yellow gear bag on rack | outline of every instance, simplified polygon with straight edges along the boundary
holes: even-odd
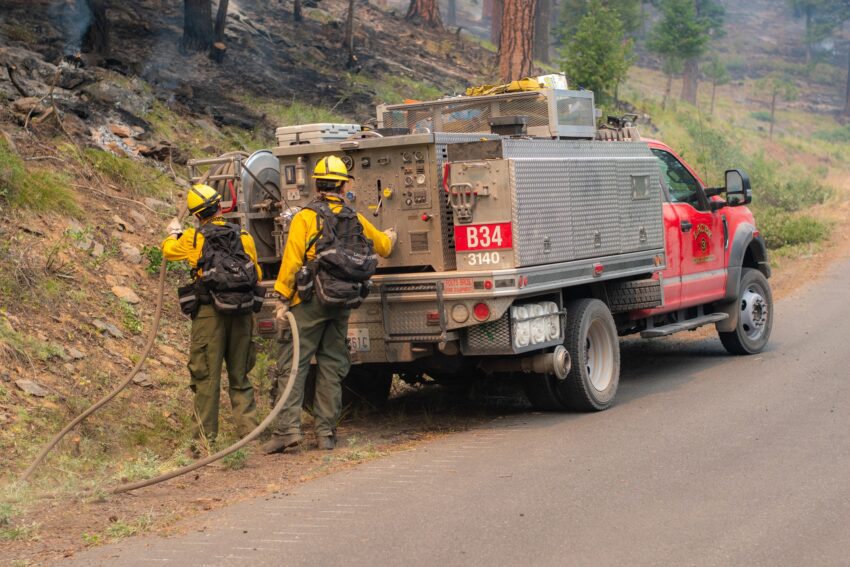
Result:
[[[534,78],[527,77],[522,79],[513,81],[509,83],[500,85],[484,85],[467,88],[465,92],[466,96],[482,96],[516,92],[541,90],[542,88],[538,80]]]

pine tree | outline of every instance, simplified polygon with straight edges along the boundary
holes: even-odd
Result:
[[[411,0],[405,19],[418,25],[436,29],[442,29],[443,25],[437,0]]]
[[[536,0],[504,0],[501,31],[499,40],[498,61],[500,79],[507,82],[519,79],[531,75],[533,64],[534,15],[536,6]]]
[[[558,41],[562,46],[569,42],[577,30],[579,21],[588,13],[591,0],[561,0],[557,36]],[[642,22],[642,2],[638,0],[602,0],[602,5],[611,10],[613,15],[619,20],[626,34],[633,34],[641,28]]]
[[[788,102],[796,100],[799,91],[793,81],[783,74],[779,73],[772,73],[757,82],[757,88],[770,99],[770,123],[769,138],[772,139],[774,130],[777,101],[782,100]]]
[[[613,98],[617,85],[624,79],[632,61],[632,39],[625,39],[625,29],[613,9],[606,7],[601,0],[591,0],[586,13],[579,21],[573,37],[561,50],[562,68],[574,85],[593,90],[598,100],[610,102]]]
[[[662,17],[653,29],[648,42],[648,48],[665,60],[676,58],[683,62],[683,82],[682,99],[696,105],[698,75],[699,71],[698,60],[704,54],[713,31],[720,28],[718,21],[722,23],[722,7],[719,16],[715,10],[716,4],[709,0],[661,0],[660,5]],[[700,15],[697,10],[698,5],[702,5],[706,15]]]

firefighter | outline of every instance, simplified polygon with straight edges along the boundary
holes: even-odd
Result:
[[[313,406],[318,449],[332,450],[336,443],[336,426],[341,414],[342,381],[351,366],[346,341],[350,308],[344,304],[327,305],[326,296],[308,292],[316,278],[309,270],[321,270],[316,261],[318,247],[322,247],[321,254],[330,253],[344,245],[325,244],[330,237],[322,229],[329,224],[323,220],[328,218],[335,227],[334,239],[348,221],[363,242],[368,244],[369,253],[348,255],[353,257],[371,258],[371,272],[377,263],[374,252],[383,257],[389,256],[396,240],[394,227],[382,232],[345,204],[342,196],[351,190],[353,177],[349,174],[343,161],[337,156],[329,156],[318,161],[313,174],[318,194],[317,200],[298,212],[292,219],[281,267],[275,285],[281,301],[276,311],[278,328],[286,326],[284,315],[289,309],[296,319],[300,340],[299,368],[292,391],[272,430],[273,436],[262,448],[268,455],[299,447],[302,441],[301,415],[305,386],[311,360],[315,356],[317,364],[315,394]],[[278,396],[282,393],[289,376],[292,352],[292,343],[283,343],[278,364]],[[332,289],[334,282],[323,279]]]
[[[255,281],[261,277],[254,240],[247,232],[225,222],[220,209],[221,196],[211,186],[196,184],[187,193],[187,209],[199,220],[199,229],[188,228],[184,231],[178,218],[173,219],[168,227],[169,235],[162,243],[163,258],[173,261],[185,260],[192,269],[194,283],[182,289],[190,289],[196,305],[183,311],[192,316],[191,342],[188,366],[191,378],[190,387],[194,395],[195,439],[204,438],[209,445],[217,438],[222,363],[226,361],[229,384],[228,391],[238,434],[243,437],[258,425],[253,387],[247,376],[256,358],[252,340],[253,322],[251,313],[232,314],[221,312],[214,307],[210,296],[199,281],[202,275],[198,270],[199,260],[203,265],[208,259],[202,259],[205,241],[204,232],[211,234],[208,229],[223,227],[239,230],[241,238],[231,238],[236,254],[247,254],[255,267]],[[181,295],[181,308],[186,298]],[[197,444],[192,449],[197,455]],[[238,250],[240,241],[242,250]]]

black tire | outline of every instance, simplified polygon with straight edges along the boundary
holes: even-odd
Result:
[[[558,384],[559,380],[552,374],[522,374],[523,384],[526,395],[533,408],[538,411],[557,412],[562,412],[567,409],[558,390]]]
[[[736,303],[739,309],[736,330],[729,332],[717,332],[722,344],[729,353],[737,355],[744,355],[760,353],[766,346],[772,330],[773,314],[773,305],[772,292],[767,279],[759,270],[751,268],[743,268],[738,296]]]
[[[644,279],[631,281],[613,282],[607,285],[608,303],[612,313],[618,313],[641,309],[649,309],[662,305],[662,297],[661,286],[659,280]]]
[[[584,298],[567,303],[567,324],[565,345],[572,358],[572,367],[565,380],[559,382],[557,388],[566,408],[575,411],[600,411],[606,409],[612,405],[619,384],[620,364],[619,340],[615,323],[608,307],[601,300]]]

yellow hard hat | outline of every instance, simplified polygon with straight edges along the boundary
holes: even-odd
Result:
[[[204,184],[196,184],[191,187],[187,193],[187,207],[189,212],[197,216],[204,216],[203,211],[216,210],[221,200],[221,195],[213,188]]]
[[[313,178],[340,181],[346,181],[354,178],[348,171],[343,160],[336,156],[333,155],[322,158],[316,165],[314,171]]]

